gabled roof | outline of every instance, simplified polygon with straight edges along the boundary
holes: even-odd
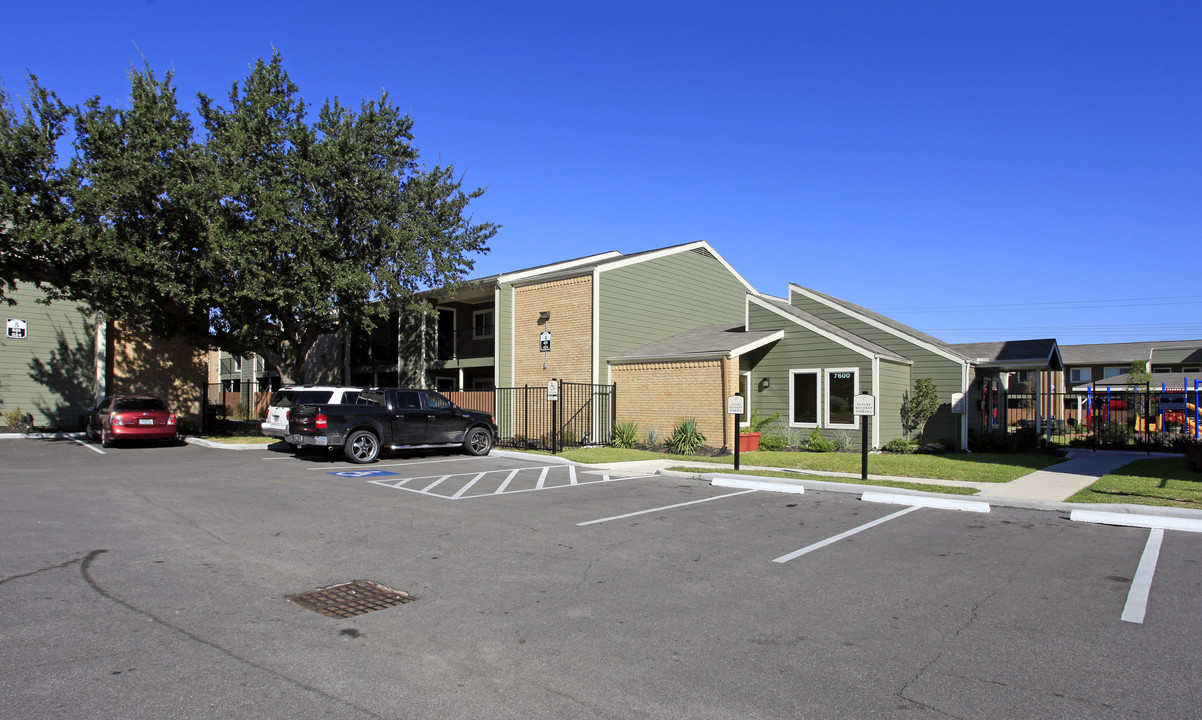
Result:
[[[1063,362],[1055,339],[1028,340],[955,344],[949,346],[969,359],[975,366],[989,368],[1040,369],[1059,370],[1063,369]]]
[[[795,323],[846,347],[866,356],[877,356],[904,363],[911,364],[911,360],[889,349],[871,342],[853,333],[800,309],[795,307],[783,299],[763,294],[753,294],[748,296],[748,300],[768,309]]]
[[[710,325],[684,332],[610,357],[609,361],[615,364],[672,360],[709,359],[721,357],[737,357],[760,347],[777,341],[783,337],[783,331],[746,332],[744,325]]]
[[[1066,364],[1071,366],[1111,364],[1116,365],[1127,365],[1136,361],[1148,361],[1152,358],[1154,349],[1190,348],[1202,349],[1202,340],[1181,340],[1179,341],[1155,341],[1093,344],[1061,345],[1061,354]]]
[[[719,261],[750,293],[756,290],[740,274],[705,241],[697,241],[624,255],[617,251],[611,251],[468,280],[451,287],[432,288],[425,293],[431,296],[447,296],[452,291],[456,300],[479,302],[491,298],[495,288],[502,283],[537,283],[561,277],[572,277],[596,271],[610,270],[682,252],[694,252]]]
[[[794,283],[790,283],[790,292],[797,292],[882,329],[956,361],[965,362],[970,360],[956,351],[942,340],[861,306]]]

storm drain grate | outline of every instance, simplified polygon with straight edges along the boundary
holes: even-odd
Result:
[[[289,602],[330,617],[346,618],[388,608],[399,604],[412,602],[415,598],[406,592],[392,589],[367,580],[356,580],[287,597]]]

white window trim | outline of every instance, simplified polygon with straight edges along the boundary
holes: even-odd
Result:
[[[1092,367],[1083,367],[1081,368],[1070,368],[1070,382],[1077,383],[1088,382],[1092,381]],[[1074,377],[1078,373],[1084,373],[1083,377],[1080,376]]]
[[[789,427],[804,428],[814,428],[819,427],[818,419],[822,417],[822,404],[823,370],[819,368],[802,368],[800,369],[790,369],[789,374],[789,383],[788,387],[789,401],[789,412],[788,421]],[[795,422],[794,394],[794,376],[802,374],[810,374],[815,376],[815,395],[816,421],[812,423]]]
[[[844,372],[850,372],[853,377],[853,388],[858,394],[859,384],[859,367],[845,367],[843,368],[824,368],[824,374],[822,377],[825,390],[822,396],[826,401],[823,412],[825,427],[831,429],[858,429],[860,425],[859,417],[853,415],[853,422],[849,424],[836,423],[832,423],[830,419],[829,384],[827,381],[831,373]]]
[[[472,322],[472,327],[473,339],[490,339],[494,337],[495,327],[495,313],[493,308],[487,308],[473,311]],[[487,328],[486,333],[477,332],[477,318],[486,313],[491,315],[492,322],[487,323],[485,327]]]

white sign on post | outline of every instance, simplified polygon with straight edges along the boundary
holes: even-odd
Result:
[[[558,401],[559,384],[555,379],[548,382],[547,388],[548,400],[551,401]]]
[[[871,395],[856,395],[853,399],[853,416],[875,416],[875,397]]]
[[[745,398],[742,396],[737,394],[729,397],[728,400],[728,414],[737,415],[741,415],[745,414]]]

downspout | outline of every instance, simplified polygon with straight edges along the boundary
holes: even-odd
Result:
[[[877,412],[876,416],[871,419],[871,438],[872,448],[881,448],[880,435],[880,427],[881,423],[880,418],[882,405],[880,395],[880,356],[874,354],[872,360],[872,394],[876,401],[875,405]]]

